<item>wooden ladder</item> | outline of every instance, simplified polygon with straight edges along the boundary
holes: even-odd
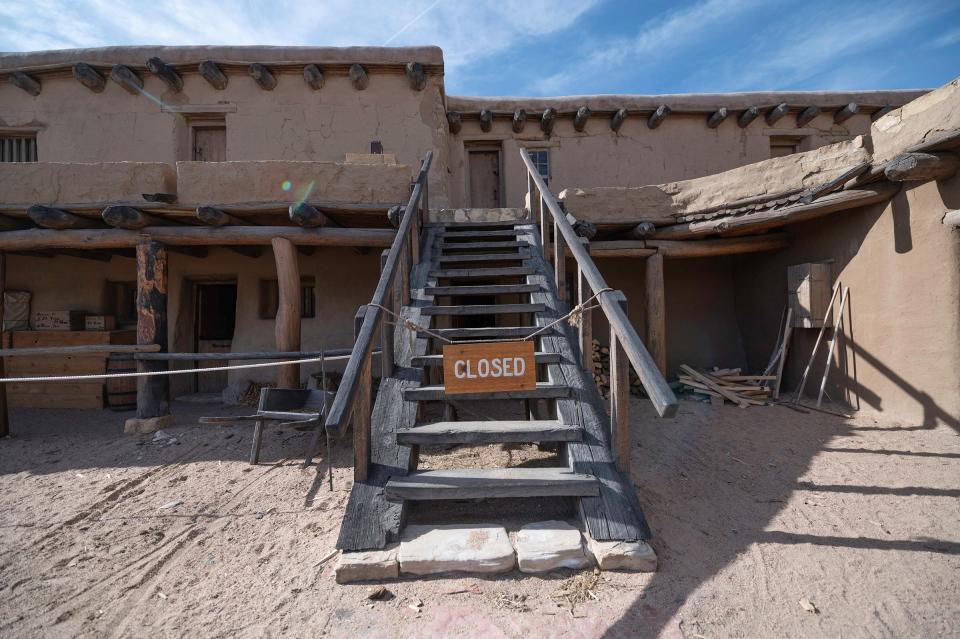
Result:
[[[420,327],[413,337],[407,328],[395,328],[392,376],[383,378],[371,418],[370,465],[368,477],[355,483],[340,532],[338,548],[349,551],[379,549],[399,539],[407,504],[413,500],[487,499],[525,497],[577,499],[579,517],[588,533],[597,540],[647,540],[651,535],[632,486],[617,468],[611,450],[610,418],[590,372],[583,369],[579,341],[566,321],[536,336],[537,387],[531,390],[447,396],[442,381],[441,337],[461,341],[523,338],[562,317],[570,308],[556,295],[553,267],[544,260],[538,227],[526,222],[442,223],[424,226],[420,264],[410,271],[410,303],[403,307],[402,318]],[[442,445],[555,442],[562,450],[555,467],[524,468],[416,470],[418,447]],[[527,419],[493,420],[459,419],[451,399],[467,400],[481,412],[485,406],[492,410],[506,400],[523,400]],[[449,326],[460,318],[493,318],[490,326]],[[425,420],[427,404],[445,404],[443,420]],[[520,319],[516,326],[502,326],[498,319],[506,314]]]

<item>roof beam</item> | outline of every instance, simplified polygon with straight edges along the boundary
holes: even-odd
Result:
[[[277,86],[277,80],[275,76],[268,67],[260,63],[251,63],[248,67],[248,73],[262,90],[272,91]]]
[[[460,113],[455,111],[447,111],[446,116],[449,129],[452,134],[458,134],[461,130],[462,122]]]
[[[126,91],[132,95],[138,95],[142,92],[143,86],[143,79],[127,65],[117,64],[111,68],[110,78],[119,85]]]
[[[857,114],[859,110],[859,106],[857,102],[851,102],[836,111],[835,111],[833,119],[835,124],[841,124],[853,116]]]
[[[314,90],[319,90],[323,87],[325,79],[323,74],[317,64],[306,64],[303,69],[303,77],[305,82]]]
[[[655,129],[659,126],[671,111],[671,110],[666,104],[661,104],[649,117],[647,121],[648,128]]]
[[[41,91],[41,81],[21,71],[15,71],[8,77],[8,81],[15,86],[21,89],[34,97],[38,96]]]
[[[179,73],[172,67],[164,62],[158,57],[152,57],[147,60],[146,65],[149,71],[160,78],[170,89],[176,92],[182,91],[183,85],[183,80]]]
[[[578,132],[582,132],[585,128],[587,122],[591,114],[590,110],[586,105],[579,107],[575,114],[573,124],[574,122],[574,129]]]
[[[820,107],[811,105],[802,110],[797,116],[796,121],[796,126],[800,128],[804,127],[820,114]]]
[[[518,109],[514,111],[512,119],[512,129],[514,133],[521,133],[523,130],[526,122],[527,114],[524,109]]]
[[[548,137],[552,132],[557,113],[556,109],[549,107],[543,111],[540,122],[540,128]]]
[[[489,132],[492,128],[493,114],[492,110],[488,109],[484,109],[480,111],[479,118],[481,130],[485,132]]]
[[[298,225],[302,227],[314,228],[329,225],[331,222],[330,218],[325,215],[317,208],[305,202],[294,203],[289,206],[289,218]]]
[[[79,62],[73,65],[72,70],[74,78],[86,87],[95,93],[99,93],[104,90],[106,83],[105,79],[96,69],[85,63]]]
[[[365,90],[369,84],[369,75],[363,66],[357,63],[353,63],[350,67],[348,72],[348,76],[354,88],[359,91]]]
[[[104,208],[102,212],[102,219],[109,225],[116,228],[128,230],[138,230],[148,226],[156,226],[173,224],[170,220],[146,213],[134,207],[125,205],[111,205]]]
[[[709,128],[713,129],[718,127],[728,116],[728,109],[725,107],[721,107],[708,116],[706,123]]]
[[[422,91],[426,85],[426,75],[423,66],[418,62],[408,62],[405,66],[405,73],[411,88],[415,91]]]
[[[36,204],[27,208],[27,215],[38,227],[61,230],[91,228],[102,228],[103,224],[99,221],[83,217],[67,211],[43,205]]]
[[[610,129],[617,133],[628,116],[629,112],[626,108],[620,108],[612,115],[610,122]]]
[[[884,167],[884,174],[887,179],[896,182],[921,182],[947,179],[956,174],[960,163],[960,157],[953,153],[907,153],[897,156]]]
[[[760,112],[758,107],[754,106],[750,106],[739,115],[737,119],[737,123],[740,128],[745,128],[754,120],[758,117]]]
[[[789,106],[785,103],[780,103],[769,110],[765,117],[767,124],[772,126],[789,112]]]
[[[228,84],[228,78],[214,61],[210,60],[205,60],[198,65],[198,70],[201,76],[212,86],[218,90],[224,90]]]

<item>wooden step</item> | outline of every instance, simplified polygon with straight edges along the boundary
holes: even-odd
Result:
[[[554,385],[548,382],[538,382],[536,388],[528,390],[500,391],[447,395],[444,386],[424,386],[404,389],[403,394],[405,400],[412,401],[440,401],[452,399],[456,400],[509,399],[551,399],[568,397],[571,391],[570,387]]]
[[[443,222],[438,225],[447,230],[473,230],[514,228],[518,225],[529,224],[530,222],[519,220],[507,220],[503,221],[495,221],[483,222],[479,221],[469,222]]]
[[[430,306],[420,308],[421,315],[442,316],[491,315],[517,313],[530,313],[543,312],[546,308],[545,304],[535,303],[518,303],[516,304],[474,305]]]
[[[416,367],[442,367],[442,354],[434,355],[414,356],[411,361],[411,366]],[[555,364],[561,362],[561,357],[559,353],[548,353],[539,352],[535,353],[535,364]]]
[[[480,242],[467,242],[445,243],[442,241],[437,242],[437,248],[442,251],[447,252],[451,250],[495,249],[516,248],[530,248],[530,242],[522,241],[502,241]]]
[[[535,274],[535,269],[531,267],[503,267],[501,268],[477,268],[455,269],[447,269],[433,270],[429,272],[429,277],[434,278],[448,279],[465,278],[486,278],[508,276],[523,276]]]
[[[413,472],[406,476],[394,476],[387,482],[384,491],[388,500],[420,500],[543,497],[554,496],[589,497],[599,495],[599,483],[596,478],[590,475],[576,473],[564,468],[499,468],[495,469],[450,469]]]
[[[474,239],[514,237],[524,231],[513,229],[502,229],[500,230],[474,230],[452,231],[441,231],[436,234],[437,237],[448,239],[461,239],[467,240]]]
[[[522,326],[520,327],[478,327],[430,329],[430,333],[442,336],[447,339],[454,339],[461,340],[495,338],[504,339],[525,338],[540,328],[535,326]],[[434,337],[423,330],[419,330],[417,335],[422,338]],[[553,329],[542,332],[543,335],[553,334]]]
[[[441,256],[437,258],[437,263],[459,263],[501,261],[512,261],[529,259],[529,252],[525,251],[510,253],[484,253],[464,254]]]
[[[397,443],[408,445],[486,444],[493,443],[518,443],[580,441],[582,437],[582,430],[579,426],[563,424],[555,420],[535,420],[519,421],[470,421],[425,423],[406,430],[397,431]]]
[[[439,296],[482,296],[531,293],[541,290],[541,284],[508,284],[486,285],[460,285],[427,287],[423,288],[426,295]]]

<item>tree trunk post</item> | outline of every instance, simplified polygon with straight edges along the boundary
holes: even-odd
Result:
[[[626,354],[612,327],[609,340],[610,356],[610,374],[609,385],[610,391],[611,445],[617,468],[623,472],[628,472],[630,467],[629,388],[629,363]],[[625,312],[627,307],[626,297],[620,290],[610,293]]]
[[[276,351],[300,351],[301,291],[297,249],[290,240],[283,238],[273,238],[272,243],[276,265],[278,284],[278,306],[275,324]],[[298,364],[277,367],[276,382],[278,388],[297,389],[300,385],[300,369]]]
[[[663,255],[659,252],[646,258],[646,279],[647,341],[646,345],[661,373],[666,376],[667,363],[666,342],[665,305],[664,265]]]
[[[168,263],[166,246],[154,241],[145,239],[137,242],[136,249],[137,283],[137,344],[142,345],[158,344],[161,352],[168,352],[168,320],[167,315],[168,293]],[[137,403],[136,418],[126,420],[125,432],[151,432],[173,424],[170,408],[169,376],[164,375],[137,378]],[[169,365],[168,361],[138,360],[137,365],[138,372],[168,371]]]

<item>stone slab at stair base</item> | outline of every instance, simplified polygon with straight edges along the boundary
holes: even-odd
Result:
[[[399,576],[398,546],[390,548],[370,551],[346,552],[341,554],[334,570],[337,583],[344,584],[361,581],[394,579]]]
[[[514,540],[520,572],[531,573],[545,572],[561,568],[582,568],[592,563],[591,559],[585,554],[580,530],[564,521],[546,521],[525,525],[518,531]]]
[[[647,572],[655,572],[657,568],[657,557],[653,549],[644,541],[596,541],[586,534],[588,552],[592,554],[594,559],[601,570],[617,570]]]
[[[511,572],[515,565],[514,551],[506,531],[502,526],[490,524],[456,525],[410,525],[405,529],[399,552],[400,571],[407,574],[424,575],[452,572],[487,573]]]
[[[124,434],[144,434],[171,427],[174,425],[174,417],[171,415],[149,418],[130,418],[125,421],[124,430]]]

